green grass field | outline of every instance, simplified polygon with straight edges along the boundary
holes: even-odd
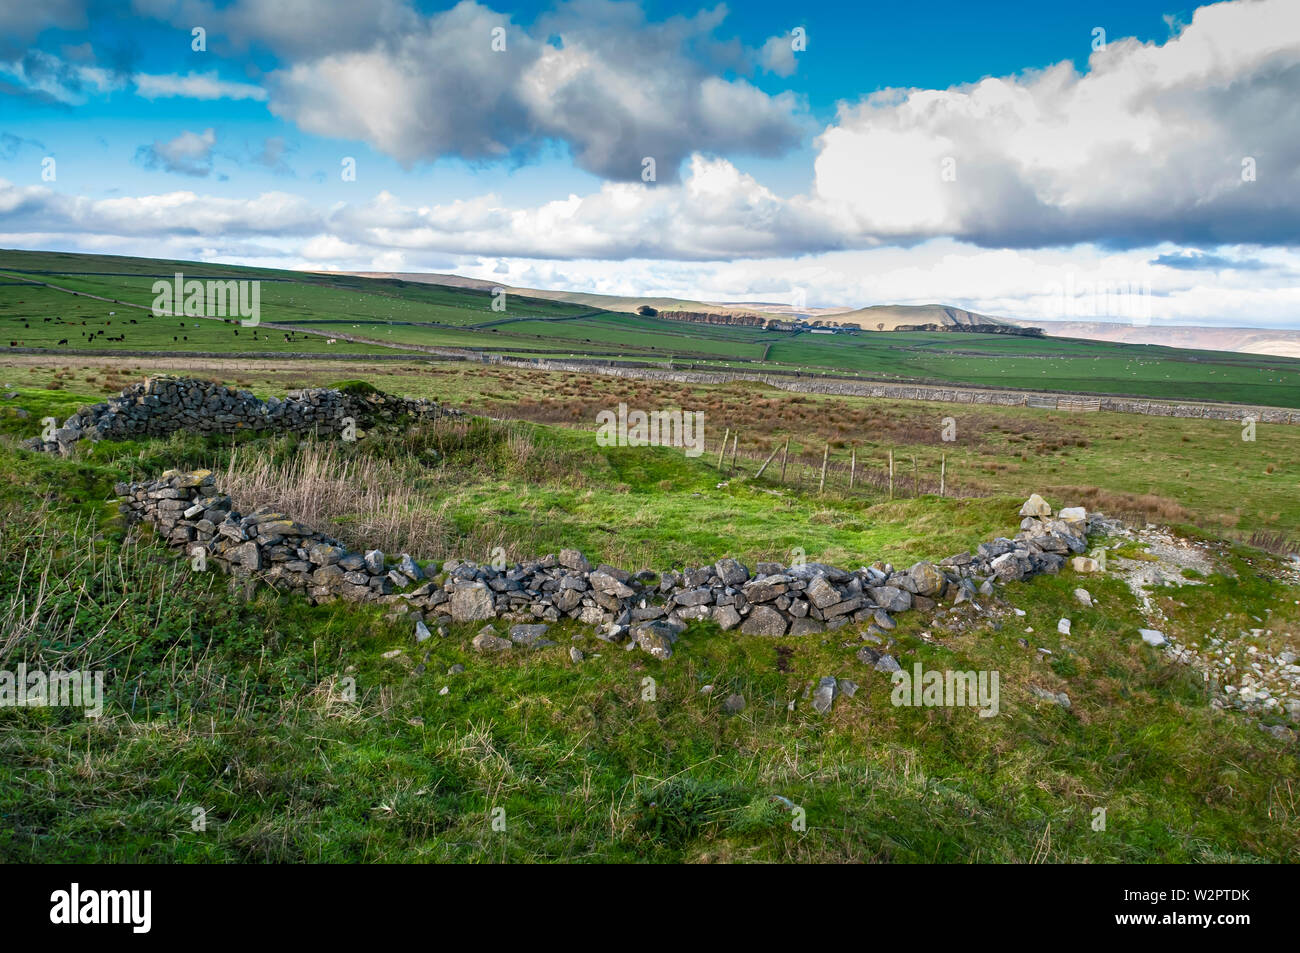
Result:
[[[142,351],[187,351],[237,353],[246,351],[326,353],[345,350],[350,353],[392,353],[391,349],[376,345],[343,341],[331,344],[322,336],[283,332],[268,328],[243,328],[237,323],[190,317],[155,317],[147,311],[115,305],[87,297],[78,297],[34,285],[0,287],[0,318],[0,338],[7,347],[11,340],[30,348],[73,348]]]
[[[914,475],[925,492],[937,492],[941,463],[952,496],[1025,496],[1047,488],[1093,506],[1130,517],[1197,525],[1244,541],[1256,536],[1300,540],[1300,427],[1260,424],[1248,441],[1239,422],[1101,413],[1069,413],[1020,407],[953,405],[792,393],[753,383],[707,386],[453,363],[378,362],[361,368],[366,379],[389,391],[433,398],[495,417],[562,425],[590,432],[600,411],[619,405],[704,411],[707,458],[714,461],[724,432],[739,433],[737,464],[742,474],[753,474],[772,450],[790,437],[789,485],[815,488],[824,448],[830,443],[828,485],[838,492],[848,489],[850,453],[857,452],[857,496],[880,491],[890,451],[895,454],[899,497],[912,495]],[[57,398],[68,415],[77,403],[100,399],[149,373],[158,363],[141,358],[122,368],[111,358],[84,359],[66,367],[0,355],[0,382],[18,388],[23,398],[0,403],[0,420],[15,407]],[[356,363],[211,361],[211,372],[265,396],[304,386],[325,386],[358,372]],[[164,370],[184,372],[184,362],[167,361]],[[31,418],[25,425],[24,436],[37,432]],[[952,441],[942,439],[950,420]]]
[[[671,449],[598,448],[590,431],[539,424],[482,424],[467,431],[380,433],[352,447],[276,438],[173,438],[82,446],[72,460],[36,456],[13,448],[46,415],[62,416],[111,388],[62,370],[60,389],[26,385],[0,409],[0,664],[104,670],[108,705],[98,720],[64,709],[0,709],[0,859],[8,861],[550,861],[1235,862],[1300,860],[1295,747],[1261,731],[1252,716],[1212,709],[1202,680],[1135,637],[1143,619],[1119,578],[1065,573],[1007,587],[1002,608],[948,630],[913,612],[899,616],[896,651],[905,665],[1000,672],[1000,715],[982,720],[974,709],[894,707],[888,679],[855,660],[856,633],[774,641],[693,625],[666,663],[598,641],[583,627],[555,627],[556,647],[487,658],[469,648],[476,624],[416,647],[409,624],[350,604],[310,607],[296,597],[234,587],[216,573],[195,572],[143,530],[125,530],[110,504],[114,481],[152,476],[170,467],[212,466],[226,483],[264,488],[288,506],[309,488],[293,475],[323,454],[339,490],[379,490],[393,502],[381,542],[409,541],[421,557],[484,557],[496,545],[522,557],[577,544],[592,558],[631,568],[693,565],[721,556],[788,559],[792,547],[841,564],[939,557],[1015,528],[1022,487],[1045,478],[1048,466],[1090,467],[1101,488],[1119,494],[1154,452],[1176,454],[1182,426],[1200,451],[1214,447],[1214,423],[1089,416],[1089,446],[1027,459],[993,497],[892,499],[874,486],[855,493],[718,471],[708,456],[692,460]],[[1290,640],[1300,631],[1298,590],[1277,580],[1271,556],[1210,539],[1230,574],[1160,597],[1169,634],[1188,639],[1215,626],[1250,627],[1252,615]],[[827,402],[738,388],[688,390],[682,404],[712,401],[767,417],[771,440],[811,419],[831,420]],[[1077,419],[1022,410],[991,414],[964,454],[1005,462],[1009,447],[1047,439]],[[415,370],[383,379],[469,403],[499,399],[498,381],[461,366],[433,379]],[[870,429],[903,440],[934,408],[897,403],[871,408]],[[517,382],[508,399],[564,405],[577,382],[538,373]],[[823,717],[810,709],[804,689],[822,675],[854,679],[862,688]],[[1237,504],[1260,491],[1258,469],[1226,466],[1212,475]],[[330,524],[347,540],[377,514],[350,510],[345,500]],[[1070,710],[1036,700],[1030,687],[1070,694]],[[1071,591],[1085,584],[1097,607],[1081,611]],[[743,693],[745,710],[727,715],[721,701]],[[1062,615],[1075,620],[1068,639],[1055,631]],[[1101,427],[1132,427],[1107,443]]]
[[[491,293],[403,281],[85,255],[3,250],[0,254],[0,346],[51,347],[116,347],[126,350],[326,351],[345,347],[349,353],[378,353],[411,345],[470,348],[511,355],[666,361],[702,367],[795,370],[857,375],[876,379],[1300,407],[1300,361],[1285,358],[1064,339],[959,333],[865,332],[853,335],[814,335],[668,321],[507,294],[504,310],[494,311]],[[366,342],[329,345],[302,332],[285,342],[285,333],[268,328],[256,333],[219,323],[158,319],[141,310],[153,304],[152,283],[179,272],[195,277],[261,279],[261,320],[329,335],[346,334]],[[64,293],[27,284],[22,277],[67,289]],[[139,323],[122,328],[116,321],[132,317]],[[125,341],[107,341],[125,332]]]

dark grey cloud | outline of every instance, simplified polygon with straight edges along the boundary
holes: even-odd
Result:
[[[205,0],[132,0],[132,8],[137,14],[164,21],[186,31],[200,25],[208,34],[209,50],[243,56],[263,50],[287,61],[324,56],[347,50],[363,49],[384,38],[419,28],[420,16],[406,0],[232,0],[228,3]]]
[[[362,141],[408,165],[450,156],[472,161],[525,161],[552,143],[564,144],[580,167],[611,180],[639,181],[646,156],[654,159],[657,181],[676,182],[681,161],[694,152],[777,157],[796,146],[807,132],[802,104],[793,94],[769,95],[744,80],[761,54],[718,32],[726,16],[725,5],[650,22],[638,3],[588,0],[561,3],[525,28],[506,13],[469,0],[428,16],[397,0],[383,0],[375,5],[305,0],[254,3],[241,0],[219,8],[202,0],[136,0],[136,10],[180,26],[201,24],[237,49],[270,49],[282,64],[264,77],[272,112],[314,134]],[[497,29],[504,48],[493,49]]]
[[[7,59],[19,54],[45,30],[53,28],[71,30],[81,29],[87,25],[86,6],[85,0],[37,0],[30,2],[23,0],[4,0],[0,5],[0,58]]]

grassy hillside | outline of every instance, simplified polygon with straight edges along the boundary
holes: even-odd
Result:
[[[645,296],[626,296],[557,290],[533,289],[507,286],[509,291],[524,296],[575,304],[584,308],[631,314],[645,305],[660,310],[683,310],[716,313],[753,313],[754,308],[738,305],[713,304],[686,299]],[[439,274],[362,272],[361,277],[386,279],[489,291],[494,287],[494,282],[455,275]]]
[[[862,333],[828,335],[694,324],[602,310],[599,302],[573,303],[506,294],[503,310],[494,310],[490,288],[445,286],[413,281],[275,271],[189,263],[36,252],[0,251],[0,345],[73,349],[109,347],[131,350],[321,351],[345,346],[350,353],[393,351],[412,346],[470,348],[508,355],[664,362],[707,368],[769,369],[858,375],[879,380],[912,381],[1300,407],[1300,361],[1286,358],[1058,338],[1040,339],[970,333]],[[148,314],[154,279],[172,277],[178,270],[190,277],[240,277],[261,279],[261,321],[300,329],[288,342],[283,331],[267,328],[256,333],[216,321],[157,319]],[[308,339],[345,336],[356,339],[339,346]],[[62,290],[40,287],[29,282],[40,281]]]
[[[183,351],[237,353],[248,351],[265,352],[322,353],[345,350],[351,353],[393,353],[388,347],[357,342],[328,343],[328,337],[285,332],[269,328],[242,328],[237,321],[224,322],[190,317],[154,317],[149,311],[70,294],[35,285],[0,286],[0,317],[0,338],[6,346],[12,341],[29,348],[146,351]]]
[[[856,660],[857,632],[776,641],[693,626],[667,662],[597,641],[582,627],[553,627],[554,647],[483,658],[468,646],[478,625],[460,626],[417,647],[409,624],[355,605],[318,606],[193,570],[142,529],[125,530],[109,504],[113,482],[177,467],[211,466],[245,506],[273,500],[350,540],[410,545],[422,557],[485,557],[494,545],[528,556],[570,545],[629,569],[699,563],[720,556],[789,558],[790,547],[841,563],[939,557],[1015,527],[1021,485],[1043,477],[1042,466],[1155,469],[1143,447],[1182,443],[1152,424],[1179,424],[1212,454],[1210,422],[1141,421],[1145,431],[1045,455],[1029,448],[1079,418],[995,416],[963,453],[1023,444],[1025,464],[995,497],[892,499],[876,486],[852,492],[724,473],[669,449],[598,448],[588,433],[540,424],[438,425],[344,445],[261,438],[202,440],[190,437],[85,446],[65,461],[13,449],[44,414],[62,415],[109,389],[62,371],[58,390],[28,385],[0,407],[0,513],[0,669],[26,664],[105,670],[107,709],[98,721],[64,709],[0,709],[0,860],[440,861],[1299,861],[1296,744],[1262,732],[1257,717],[1215,709],[1199,674],[1136,638],[1144,618],[1120,577],[1065,574],[1011,586],[982,612],[899,616],[896,651],[904,665],[1000,672],[1001,713],[985,720],[974,709],[894,707],[887,678]],[[1260,649],[1300,633],[1300,601],[1271,556],[1207,539],[1220,569],[1200,585],[1156,592],[1168,634],[1183,640],[1260,625]],[[772,420],[770,436],[843,422],[847,405],[757,394],[726,390],[712,399]],[[479,402],[530,399],[462,369],[423,386]],[[874,406],[862,426],[897,441],[922,426],[917,405]],[[860,690],[820,716],[804,690],[826,674],[858,682]],[[1212,476],[1236,503],[1258,494],[1260,467],[1223,467]],[[548,387],[556,410],[579,398],[576,385],[538,376],[518,388]],[[1038,699],[1033,690],[1068,693],[1069,709]],[[1071,591],[1088,587],[1096,607],[1083,610]],[[733,715],[721,703],[736,692],[746,705]],[[1106,829],[1094,829],[1095,808],[1106,808]],[[1057,634],[1060,617],[1074,620],[1070,636]]]

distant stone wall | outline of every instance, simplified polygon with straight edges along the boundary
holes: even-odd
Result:
[[[1035,407],[1048,400],[1063,401],[1061,409],[1071,410],[1080,408],[1065,405],[1078,397],[1039,392],[990,390],[932,385],[895,384],[845,380],[814,376],[800,377],[755,373],[684,371],[560,361],[527,361],[501,358],[495,362],[531,369],[597,373],[620,377],[698,384],[722,384],[739,381],[753,381],[794,392],[984,405],[1025,406],[1031,398],[1036,399]],[[1100,396],[1099,410],[1157,416],[1241,421],[1248,415],[1263,423],[1300,424],[1300,410],[1242,405],[1175,403],[1130,398]]]
[[[823,374],[682,371],[661,369],[639,361],[611,365],[595,360],[531,360],[503,357],[471,349],[444,349],[411,345],[411,354],[383,354],[288,352],[250,352],[246,353],[175,351],[62,350],[51,348],[12,348],[7,353],[136,358],[156,358],[355,361],[478,361],[534,370],[591,373],[635,379],[672,381],[681,383],[722,384],[738,381],[753,381],[794,392],[985,405],[1047,407],[1069,411],[1098,410],[1154,416],[1240,421],[1251,415],[1260,423],[1300,424],[1300,411],[1284,408],[1214,403],[1183,403],[1110,396],[1086,396],[1029,391],[1002,391],[935,385],[906,385],[842,379]]]
[[[592,566],[581,552],[570,550],[501,569],[469,562],[420,563],[407,554],[394,561],[378,550],[351,552],[342,543],[266,506],[243,516],[208,471],[168,472],[156,481],[117,485],[123,515],[131,522],[145,521],[205,570],[211,565],[304,595],[308,600],[394,603],[417,615],[417,637],[429,635],[426,618],[442,623],[506,619],[515,623],[506,638],[485,630],[474,643],[481,650],[503,649],[513,644],[536,644],[550,624],[567,618],[596,627],[599,637],[615,643],[631,639],[656,657],[668,658],[677,635],[693,620],[711,620],[722,629],[763,636],[810,635],[848,627],[865,628],[866,642],[883,646],[895,624],[892,615],[915,608],[933,609],[943,600],[956,605],[993,592],[993,584],[1060,570],[1069,555],[1084,553],[1088,529],[1103,519],[1079,509],[1062,510],[1055,519],[1045,501],[1035,495],[1022,509],[1021,530],[1014,539],[999,538],[936,564],[924,561],[902,570],[880,562],[849,571],[817,562],[791,566],[760,561],[753,572],[732,557],[682,572],[629,572],[605,565]],[[859,655],[888,667],[893,659],[866,644]],[[1080,559],[1076,568],[1088,569],[1092,560]]]
[[[243,360],[259,360],[380,361],[428,361],[427,357],[419,353],[369,353],[331,350],[318,352],[280,351],[223,351],[116,349],[105,348],[11,347],[0,352],[9,355],[16,354],[75,358],[82,357],[105,357],[138,359],[163,358]],[[452,355],[447,360],[464,360],[469,358],[462,355]]]
[[[354,393],[322,388],[292,391],[282,400],[273,396],[264,401],[245,390],[234,390],[216,382],[160,375],[131,386],[105,402],[82,408],[53,433],[53,439],[33,438],[24,444],[28,449],[65,454],[82,438],[120,440],[144,436],[160,436],[183,430],[203,434],[227,434],[253,432],[341,434],[350,421],[359,431],[412,419],[433,419],[447,415],[464,415],[428,400],[403,398],[378,392]]]

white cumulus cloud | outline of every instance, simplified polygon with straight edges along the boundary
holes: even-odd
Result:
[[[1069,62],[1019,76],[995,78],[944,90],[886,90],[843,107],[819,140],[815,198],[842,213],[842,224],[864,237],[903,240],[950,234],[988,245],[1035,245],[1093,240],[1137,244],[1163,240],[1300,242],[1300,53],[1300,6],[1292,0],[1254,0],[1201,7],[1182,31],[1161,45],[1124,38],[1092,54],[1089,71],[1080,75]]]
[[[215,69],[204,73],[189,72],[185,75],[171,74],[137,74],[132,77],[138,96],[148,99],[183,97],[201,100],[213,100],[222,99],[263,101],[267,98],[265,90],[254,84],[220,80]]]

